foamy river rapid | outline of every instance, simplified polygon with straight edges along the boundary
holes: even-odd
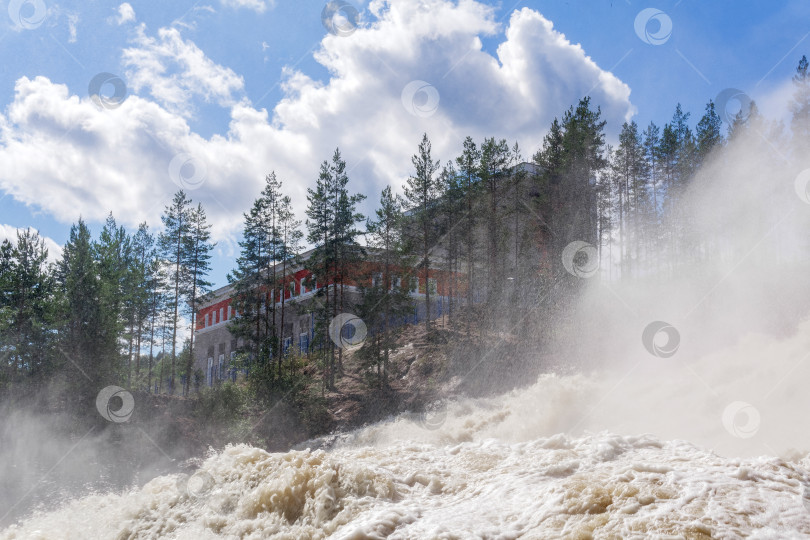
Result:
[[[40,512],[1,532],[0,539],[124,539],[171,538],[201,540],[210,538],[333,539],[740,538],[810,538],[810,434],[803,423],[810,366],[796,362],[807,354],[807,326],[794,339],[778,343],[757,336],[687,369],[682,363],[641,363],[614,379],[598,375],[542,376],[534,385],[496,398],[455,400],[424,418],[406,414],[345,435],[309,442],[300,449],[278,454],[239,444],[211,454],[191,476],[162,475],[128,492],[97,494],[66,502],[61,508]],[[768,350],[785,365],[759,361],[753,350]],[[734,371],[725,359],[734,359]]]
[[[573,439],[562,435],[511,445],[492,440],[444,445],[400,444],[387,447],[307,451],[272,454],[247,446],[233,446],[210,458],[188,482],[176,476],[157,477],[139,490],[121,495],[97,495],[74,501],[58,511],[36,517],[4,533],[2,538],[176,538],[180,539],[233,538],[449,539],[476,538],[508,539],[527,538],[800,538],[810,534],[810,500],[803,495],[810,481],[806,463],[788,463],[776,458],[724,459],[682,441],[662,442],[650,437],[623,437],[606,433]]]

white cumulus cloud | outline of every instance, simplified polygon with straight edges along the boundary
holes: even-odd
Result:
[[[128,3],[126,2],[119,5],[118,10],[118,14],[115,20],[116,24],[121,25],[130,22],[134,22],[136,19],[135,13],[133,7]]]
[[[161,28],[153,38],[142,24],[123,56],[127,82],[133,92],[117,109],[101,110],[63,85],[42,77],[18,79],[14,98],[0,117],[0,190],[69,224],[80,215],[100,222],[111,210],[119,221],[133,226],[144,220],[158,226],[160,213],[178,187],[186,185],[192,198],[206,206],[217,240],[232,240],[241,228],[242,216],[261,189],[265,173],[276,170],[301,217],[306,205],[306,188],[314,184],[320,164],[339,146],[347,162],[353,190],[367,194],[372,208],[385,184],[398,186],[412,172],[410,160],[424,131],[433,141],[434,157],[446,161],[459,153],[464,136],[496,136],[519,141],[527,158],[536,150],[551,120],[588,93],[614,129],[633,114],[629,88],[609,72],[598,67],[577,44],[572,44],[538,12],[527,8],[513,12],[504,29],[497,22],[492,8],[471,0],[373,0],[368,9],[373,18],[348,36],[325,35],[315,57],[331,74],[326,81],[315,80],[299,70],[286,69],[283,75],[284,98],[269,111],[245,99],[243,79],[229,68],[216,64],[175,28]],[[227,107],[231,117],[227,132],[204,137],[193,131],[189,124],[195,98]],[[482,49],[481,36],[504,36],[494,55]],[[403,98],[403,90],[415,81],[420,91]],[[170,178],[169,164],[182,171],[183,178]]]
[[[218,104],[224,107],[232,106],[236,101],[234,94],[242,90],[244,85],[244,80],[230,69],[219,65],[210,60],[192,41],[184,40],[176,28],[161,28],[156,38],[147,35],[143,24],[138,28],[133,47],[125,48],[122,55],[127,70],[126,74],[128,83],[135,92],[145,89],[164,106],[173,111],[186,115],[191,114],[193,98],[200,97],[206,101]]]

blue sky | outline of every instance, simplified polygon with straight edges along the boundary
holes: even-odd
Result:
[[[345,35],[330,33],[321,16],[326,2],[270,0],[220,0],[112,3],[5,0],[0,11],[0,164],[0,237],[30,225],[40,230],[56,254],[72,222],[82,214],[96,233],[109,210],[129,228],[144,220],[158,228],[160,211],[180,185],[207,208],[219,243],[212,278],[220,286],[232,264],[243,213],[261,189],[264,174],[276,169],[303,218],[306,187],[313,184],[319,165],[339,145],[348,163],[353,189],[369,196],[364,210],[370,214],[384,185],[400,186],[410,172],[410,158],[423,131],[431,136],[437,157],[445,161],[455,156],[465,135],[503,137],[520,143],[526,157],[535,152],[551,119],[587,93],[603,108],[609,134],[615,135],[625,119],[664,124],[680,101],[696,123],[706,102],[727,88],[736,88],[756,99],[767,115],[785,119],[790,77],[801,55],[810,52],[810,3],[802,0],[757,2],[670,0],[653,3],[626,0],[491,2],[436,0],[356,1],[357,26]],[[100,105],[89,98],[88,85],[98,73],[111,73],[127,87],[125,99]],[[110,95],[113,85],[101,86],[101,95]],[[334,23],[353,25],[339,14]]]

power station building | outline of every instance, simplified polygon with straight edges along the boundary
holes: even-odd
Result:
[[[192,382],[198,385],[212,386],[216,381],[236,377],[236,370],[231,368],[238,349],[245,344],[230,333],[229,324],[237,314],[232,306],[235,289],[234,285],[227,285],[212,292],[197,311],[195,334],[193,372],[203,378]],[[288,263],[284,279],[281,278],[281,262],[276,265],[282,287],[269,294],[277,310],[281,309],[282,300],[280,291],[284,291],[285,320],[283,329],[277,317],[276,331],[282,342],[282,347],[285,353],[292,351],[302,355],[309,355],[315,335],[314,303],[323,301],[315,295],[324,284],[318,283],[313,286],[311,273],[304,264],[311,254],[312,250],[301,254],[298,265],[292,266]],[[408,287],[409,296],[413,299],[413,314],[400,322],[415,322],[424,321],[426,315],[425,302],[426,287],[430,288],[431,304],[430,317],[435,318],[442,316],[449,307],[449,282],[452,274],[437,268],[431,268],[426,272],[415,272],[405,269],[394,278],[392,286]],[[362,300],[359,284],[352,279],[342,285],[344,298],[348,311]],[[378,279],[372,271],[371,280]]]

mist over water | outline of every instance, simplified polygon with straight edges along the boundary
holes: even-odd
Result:
[[[807,413],[810,409],[810,288],[808,284],[810,211],[794,181],[801,167],[772,157],[768,142],[756,125],[703,167],[679,203],[689,215],[684,238],[692,238],[702,246],[695,260],[679,260],[670,245],[655,265],[673,270],[671,280],[648,268],[631,279],[617,280],[617,259],[602,260],[600,272],[555,332],[554,355],[560,372],[541,375],[533,384],[494,398],[452,398],[426,415],[404,414],[350,433],[309,442],[300,450],[273,454],[241,444],[211,454],[194,476],[164,475],[138,488],[65,501],[61,510],[47,510],[0,534],[0,538],[316,538],[503,538],[588,537],[598,529],[600,536],[641,537],[656,535],[780,538],[810,534],[810,432]],[[659,321],[676,330],[676,338],[656,332],[646,340],[645,329]],[[31,433],[22,439],[34,447],[48,443],[47,433]],[[26,448],[18,446],[2,461],[15,462]]]

